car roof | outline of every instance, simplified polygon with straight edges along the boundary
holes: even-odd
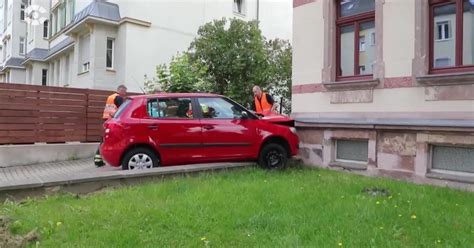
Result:
[[[223,97],[222,95],[207,93],[159,93],[157,94],[148,94],[129,96],[129,97],[133,99],[142,98],[160,98],[175,97],[179,98],[190,97]]]

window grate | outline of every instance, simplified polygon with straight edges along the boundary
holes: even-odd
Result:
[[[432,165],[432,169],[439,170],[451,171],[460,172],[474,173],[474,148],[468,147],[461,147],[439,146],[432,146],[431,153],[432,158],[431,161]]]

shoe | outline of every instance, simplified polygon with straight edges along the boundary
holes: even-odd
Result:
[[[100,155],[95,155],[94,159],[94,163],[96,167],[101,167],[105,165],[105,164],[102,159]]]

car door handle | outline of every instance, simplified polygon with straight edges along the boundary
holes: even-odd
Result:
[[[215,128],[211,125],[205,125],[204,124],[203,129],[208,130],[214,129]]]
[[[149,125],[148,128],[152,130],[157,130],[158,129],[158,125]]]

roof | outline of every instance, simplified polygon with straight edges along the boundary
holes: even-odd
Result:
[[[49,50],[48,54],[45,57],[45,59],[49,57],[50,57],[58,52],[59,52],[70,45],[74,43],[74,41],[71,37],[67,37],[67,38],[60,42]]]
[[[27,60],[28,59],[35,60],[43,60],[47,55],[49,50],[47,49],[35,48],[26,55]]]
[[[0,68],[0,70],[3,70],[7,68],[24,68],[23,63],[24,59],[22,58],[18,58],[12,57],[6,61],[4,66]]]
[[[119,22],[121,18],[118,4],[108,2],[101,0],[95,0],[81,11],[76,14],[70,26],[74,26],[76,24],[80,22],[88,17],[94,17],[107,20]]]
[[[221,95],[206,93],[159,93],[157,94],[151,94],[139,95],[131,96],[131,98],[141,98],[160,97],[175,97],[179,98],[188,97],[222,97]]]
[[[64,49],[73,44],[74,44],[74,40],[72,38],[68,37],[50,49],[44,49],[36,48],[29,52],[26,56],[26,60],[22,61],[22,65],[23,64],[30,60],[39,61],[44,61],[48,59],[49,57],[53,56]]]

